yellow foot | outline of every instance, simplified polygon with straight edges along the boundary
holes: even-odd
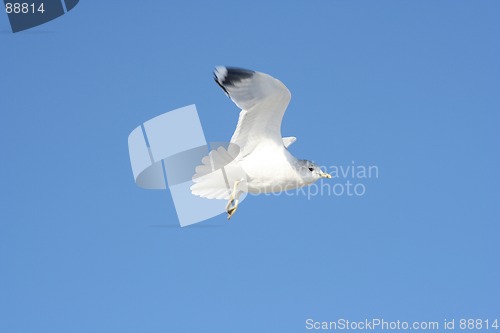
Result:
[[[238,207],[238,198],[240,193],[238,193],[237,188],[238,184],[244,179],[236,181],[235,181],[232,192],[231,193],[230,198],[226,206],[226,211],[228,214],[228,219],[229,221],[236,211]]]
[[[228,220],[230,220],[232,216],[233,216],[236,211],[238,207],[238,200],[235,200],[233,199],[229,201],[227,206],[226,209],[226,210],[228,214]]]

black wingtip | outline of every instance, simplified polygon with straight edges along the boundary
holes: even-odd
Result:
[[[228,67],[220,66],[215,68],[214,75],[214,79],[219,86],[225,91],[225,93],[229,95],[229,93],[226,87],[233,86],[244,79],[249,78],[254,75],[255,71],[245,69],[236,67]]]
[[[229,96],[229,93],[222,83],[220,82],[215,73],[214,71],[214,81],[222,88],[225,93]]]

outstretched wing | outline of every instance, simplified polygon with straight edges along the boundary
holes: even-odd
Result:
[[[285,148],[287,148],[296,141],[296,137],[285,137],[281,140],[283,140],[283,146],[284,144]]]
[[[291,94],[284,84],[278,80],[266,74],[262,73],[238,68],[228,67],[217,67],[214,73],[214,78],[217,83],[238,107],[242,109],[240,113],[238,123],[235,131],[231,139],[231,143],[237,144],[240,148],[241,158],[252,152],[258,145],[265,141],[268,144],[273,144],[283,146],[284,142],[281,136],[281,124],[283,116],[291,98]]]

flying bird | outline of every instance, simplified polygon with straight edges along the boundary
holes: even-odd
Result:
[[[218,66],[214,72],[214,79],[230,99],[241,109],[236,129],[227,148],[222,146],[212,151],[202,159],[202,164],[197,167],[191,188],[192,194],[209,199],[227,199],[226,211],[229,220],[237,210],[240,195],[245,192],[255,194],[278,192],[307,186],[322,178],[332,178],[329,174],[323,172],[319,166],[311,161],[298,159],[289,152],[288,147],[296,141],[295,137],[281,137],[281,124],[283,116],[291,98],[291,93],[283,83],[267,74],[240,68]]]

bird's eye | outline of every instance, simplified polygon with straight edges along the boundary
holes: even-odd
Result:
[[[310,170],[308,171],[312,171],[311,172],[315,169],[312,167],[307,168]]]

